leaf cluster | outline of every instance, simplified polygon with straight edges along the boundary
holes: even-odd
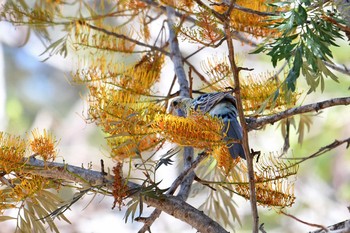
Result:
[[[330,18],[340,22],[338,15],[334,12],[330,10],[324,10],[322,3],[317,3],[307,0],[298,1],[294,0],[286,1],[273,3],[273,5],[282,6],[291,5],[293,7],[277,16],[271,16],[270,19],[277,22],[272,27],[279,30],[282,34],[280,38],[276,38],[271,42],[267,42],[256,49],[253,53],[257,53],[264,52],[271,57],[271,60],[274,67],[276,67],[279,60],[288,62],[290,68],[285,81],[285,86],[288,90],[295,91],[298,77],[302,74],[305,76],[307,83],[310,87],[309,92],[315,91],[317,87],[321,84],[321,90],[324,91],[324,78],[329,77],[335,81],[339,80],[324,64],[325,61],[330,62],[333,57],[330,47],[337,46],[336,39],[342,39],[343,37],[339,30],[338,26],[331,21],[326,19]]]
[[[13,194],[12,188],[8,187],[6,188],[2,188],[0,194],[2,196],[1,199],[6,196],[6,197],[2,202],[0,206],[1,209],[7,209],[16,208],[18,209],[18,213],[17,217],[13,217],[5,215],[0,216],[0,221],[12,220],[16,220],[17,224],[16,228],[22,232],[32,232],[32,228],[37,232],[47,232],[47,227],[53,232],[59,232],[56,224],[50,216],[61,206],[63,202],[60,197],[47,189],[36,190],[32,195],[25,198],[18,202],[15,197],[13,198],[12,192]],[[62,212],[60,215],[55,215],[59,220],[63,220],[70,224],[70,222]]]
[[[164,193],[169,189],[161,189],[157,186],[162,182],[155,182],[151,184],[147,184],[146,180],[140,187],[129,190],[129,197],[132,197],[128,203],[127,201],[127,209],[124,217],[126,223],[130,217],[132,221],[136,218],[135,217],[137,213],[139,219],[143,213],[144,207],[144,199],[150,197],[148,198],[153,198],[160,199],[165,198]]]

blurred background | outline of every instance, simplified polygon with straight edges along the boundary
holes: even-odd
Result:
[[[65,161],[70,164],[87,166],[90,162],[95,170],[99,170],[100,159],[104,159],[107,165],[111,168],[113,163],[109,160],[102,132],[94,125],[86,123],[84,119],[86,115],[85,88],[71,82],[71,72],[74,65],[74,53],[65,58],[54,56],[42,63],[46,56],[41,54],[46,50],[41,41],[33,34],[26,43],[28,29],[24,27],[15,27],[5,22],[0,22],[0,130],[17,135],[23,136],[34,128],[50,130],[60,141],[57,162]],[[350,150],[346,150],[344,145],[317,158],[301,164],[295,185],[296,203],[285,211],[305,221],[327,226],[348,219],[350,215],[347,208],[350,204]],[[111,210],[113,199],[100,195],[94,196],[85,197],[65,213],[72,224],[56,222],[62,232],[92,232],[96,233],[121,232],[137,232],[143,225],[136,222],[125,224],[123,219],[125,208]],[[323,110],[321,114],[315,116],[302,145],[297,143],[296,129],[292,128],[291,135],[291,149],[290,154],[296,157],[305,157],[310,155],[336,139],[344,139],[350,136],[350,106],[341,106]],[[270,233],[275,232],[307,232],[315,229],[278,213],[273,209],[259,207],[260,222],[265,224],[265,230]],[[323,94],[319,91],[306,96],[307,89],[302,79],[299,80],[301,96],[298,103],[306,104],[331,98],[349,96],[350,78],[336,72],[340,84],[328,79]],[[249,134],[251,147],[264,153],[279,153],[283,145],[280,129],[275,124],[262,131],[254,131]],[[152,232],[197,232],[187,225],[163,213],[152,227]],[[235,197],[238,213],[241,217],[242,227],[237,223],[236,232],[250,232],[251,219],[249,202],[239,197]],[[255,68],[256,72],[272,69],[266,57],[249,55],[243,63]],[[339,48],[334,48],[336,60],[339,64],[350,66],[350,49],[348,44],[342,43]],[[15,221],[0,222],[0,232],[12,232],[15,228]],[[62,188],[61,193],[63,199],[69,199],[74,194]],[[176,177],[176,168],[172,171],[163,171],[164,176]],[[239,45],[242,51],[252,48]],[[193,198],[189,202],[196,205],[197,200]],[[186,50],[185,42],[182,49]],[[147,210],[144,215],[151,212]],[[10,214],[16,215],[16,211]]]

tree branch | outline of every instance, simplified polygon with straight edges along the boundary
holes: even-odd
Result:
[[[233,8],[244,12],[256,15],[263,16],[276,16],[280,14],[282,12],[265,12],[254,10],[253,9],[244,7],[234,3],[233,6]]]
[[[73,182],[89,184],[91,186],[96,186],[104,184],[108,187],[113,188],[110,186],[113,182],[110,177],[106,176],[100,172],[86,169],[85,168],[69,165],[65,163],[50,162],[46,162],[42,160],[37,159],[33,156],[24,159],[23,164],[27,166],[24,167],[26,173],[34,174],[45,177],[49,178],[60,179],[67,181],[71,181]]]
[[[165,195],[163,199],[146,198],[145,202],[150,205],[165,212],[174,217],[188,223],[195,228],[198,232],[205,233],[229,233],[217,223],[207,216],[201,211],[198,210],[185,202],[181,199],[177,197],[170,195]]]
[[[349,148],[350,144],[350,137],[344,140],[336,140],[332,143],[326,146],[322,147],[316,152],[314,153],[309,156],[302,158],[295,158],[299,160],[299,159],[301,160],[297,162],[292,164],[290,167],[293,166],[295,166],[303,162],[312,158],[318,157],[319,156],[337,147],[341,146],[341,145],[346,143],[346,148]],[[285,168],[288,169],[288,168],[289,167]]]
[[[147,4],[160,10],[164,13],[167,11],[166,7],[161,5],[155,1],[151,0],[139,0]],[[184,18],[188,21],[192,23],[196,23],[197,21],[197,20],[191,17],[186,13],[187,14],[183,14],[181,13],[176,11],[175,14],[178,18]]]
[[[311,233],[349,233],[350,231],[350,219],[349,219],[342,222],[337,223],[331,226],[328,226],[327,229],[322,229],[310,232]]]
[[[186,169],[175,179],[170,187],[167,191],[166,194],[171,195],[173,195],[177,188],[188,175],[189,174],[198,166],[200,162],[208,156],[209,155],[205,152],[201,153],[200,153],[190,167]],[[139,233],[143,233],[147,231],[149,231],[150,227],[153,223],[160,215],[162,211],[159,209],[155,209],[151,214],[144,222],[144,226],[139,230]]]
[[[199,79],[209,86],[212,84],[207,80],[206,79],[188,60],[185,60],[185,62],[194,72],[199,78]]]
[[[242,140],[242,144],[246,157],[247,166],[248,170],[249,186],[250,196],[250,202],[252,214],[253,223],[252,230],[253,233],[258,233],[259,229],[259,218],[257,208],[257,201],[255,183],[255,179],[253,163],[253,156],[251,156],[249,146],[247,124],[245,121],[240,90],[240,85],[239,74],[240,68],[236,64],[233,44],[231,35],[230,26],[230,19],[225,19],[227,20],[223,21],[225,34],[227,38],[227,43],[229,54],[229,59],[234,79],[235,87],[235,94],[238,113],[242,129],[243,136]],[[232,9],[232,5],[234,1],[232,1],[229,9]],[[230,11],[228,10],[227,14],[229,15]]]
[[[345,66],[346,65],[343,65],[341,66],[327,61],[323,61],[324,64],[332,69],[337,71],[346,75],[350,75],[350,68]]]
[[[309,226],[314,227],[320,228],[326,231],[327,232],[326,226],[325,228],[323,225],[311,223],[307,222],[296,217],[290,214],[288,214],[281,210],[280,212],[286,216],[287,216],[299,222]]]
[[[152,50],[155,50],[160,52],[168,56],[170,56],[169,52],[168,52],[165,50],[156,46],[150,45],[126,36],[122,34],[115,33],[105,29],[106,28],[101,28],[93,25],[86,22],[80,22],[81,24],[86,26],[97,31],[99,31],[111,36],[128,41],[137,45],[148,48]]]
[[[342,105],[349,105],[350,103],[350,97],[343,97],[341,98],[336,98],[323,101],[306,105],[298,107],[291,108],[273,115],[259,118],[249,118],[247,119],[248,125],[248,131],[253,130],[257,130],[263,126],[267,124],[273,124],[276,122],[281,120],[292,116],[295,115],[308,112],[318,112],[319,110],[335,106]]]
[[[168,19],[169,37],[169,41],[171,53],[170,57],[174,65],[175,74],[177,75],[178,82],[180,86],[180,95],[186,97],[190,97],[189,92],[189,86],[183,66],[183,63],[181,53],[178,42],[176,33],[175,32],[175,26],[174,22],[175,10],[171,7],[166,7],[167,9]]]
[[[184,69],[183,65],[183,61],[177,38],[175,31],[175,26],[174,22],[175,14],[175,10],[171,7],[167,6],[168,23],[169,33],[169,41],[171,53],[171,59],[174,65],[174,68],[180,88],[180,96],[190,97],[189,86]],[[189,194],[191,186],[196,175],[192,172],[193,173],[189,174],[182,184],[178,195],[186,200]],[[185,170],[191,166],[193,159],[193,147],[184,147],[184,168]]]
[[[49,178],[58,179],[80,183],[88,184],[92,186],[103,186],[109,189],[113,189],[113,185],[114,181],[112,176],[109,175],[105,176],[100,172],[62,163],[52,162],[47,162],[37,159],[33,156],[32,156],[23,160],[25,171],[27,173],[33,174]],[[148,196],[144,198],[145,205],[146,204],[161,210],[187,223],[198,230],[199,232],[208,233],[226,233],[228,232],[217,223],[200,211],[185,202],[181,199],[168,194],[164,194],[158,198],[154,198]],[[127,183],[129,190],[140,189],[141,186],[132,182]]]

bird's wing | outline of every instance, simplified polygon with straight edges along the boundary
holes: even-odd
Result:
[[[222,119],[224,124],[223,132],[225,133],[225,140],[229,142],[227,145],[230,153],[233,158],[237,158],[239,156],[245,159],[245,154],[242,145],[239,143],[230,143],[230,140],[235,139],[242,139],[242,129],[237,119],[237,114],[236,101],[230,92],[218,92],[214,93],[210,93],[204,94],[200,96],[193,100],[189,98],[178,97],[174,99],[170,106],[177,110],[178,115],[182,113],[182,116],[187,116],[189,109],[190,108],[203,114],[208,113],[213,117],[217,117]]]
[[[212,110],[214,106],[215,106],[219,103],[224,100],[226,100],[232,103],[236,108],[236,102],[234,97],[228,92],[217,92],[213,93],[210,93],[204,94],[200,96],[193,100],[192,105],[192,106],[195,111],[199,111],[203,113],[206,113]]]
[[[225,133],[225,140],[228,141],[235,139],[241,140],[243,136],[242,135],[242,129],[237,119],[237,112],[236,108],[231,102],[224,99],[219,104],[215,105],[211,111],[208,113],[212,116],[219,117],[217,118],[223,119],[222,120],[224,124],[223,132]],[[227,145],[232,158],[236,158],[239,156],[245,159],[245,155],[244,150],[241,144],[239,143],[228,143]]]

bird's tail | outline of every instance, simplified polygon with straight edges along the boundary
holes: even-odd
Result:
[[[241,140],[243,138],[242,133],[242,129],[236,118],[232,118],[234,119],[230,119],[230,121],[225,122],[226,132],[226,137],[225,139],[229,141],[231,139],[237,139]],[[242,144],[238,143],[229,143],[228,146],[231,157],[235,159],[236,158],[239,156],[244,159],[246,159],[246,158]]]

